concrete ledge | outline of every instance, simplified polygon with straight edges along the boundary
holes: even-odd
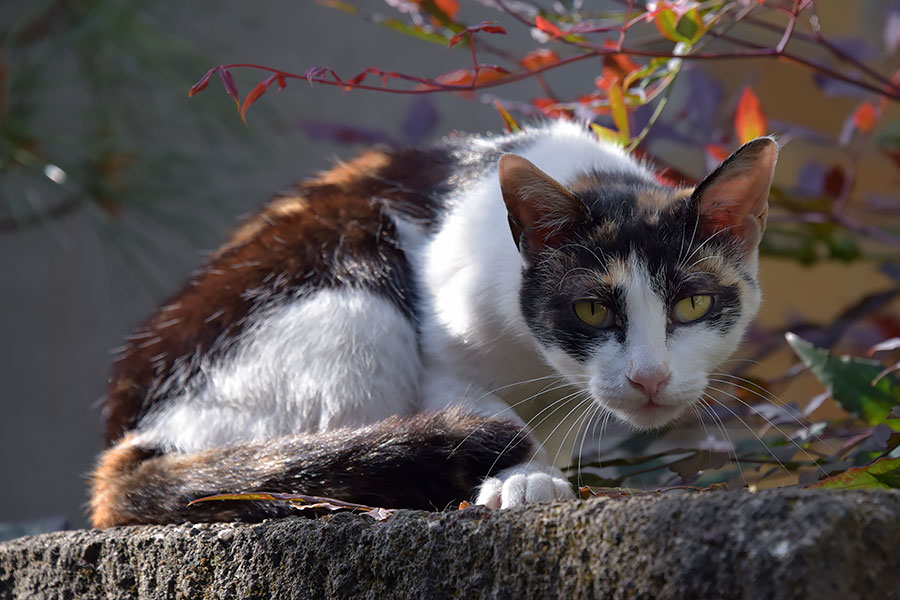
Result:
[[[255,524],[208,524],[71,531],[21,538],[0,544],[0,598],[387,598],[726,598],[805,599],[900,598],[900,491],[845,492],[781,490],[754,494],[743,492],[674,492],[625,500],[597,499],[492,512],[479,508],[439,513],[401,511],[383,523],[353,514],[336,514],[324,519],[290,518]]]

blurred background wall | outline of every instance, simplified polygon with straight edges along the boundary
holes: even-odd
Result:
[[[155,306],[178,289],[194,266],[222,241],[235,220],[284,187],[359,149],[336,141],[335,123],[405,142],[425,142],[451,130],[500,131],[503,123],[492,106],[446,94],[422,98],[340,90],[293,81],[281,94],[268,93],[249,112],[246,128],[216,79],[208,90],[189,100],[187,90],[211,65],[234,62],[257,63],[299,72],[313,66],[329,67],[348,77],[371,65],[429,76],[467,66],[467,55],[415,40],[316,3],[214,1],[131,3],[113,0],[75,2],[59,1],[0,4],[3,141],[34,152],[19,157],[31,170],[6,163],[0,172],[0,457],[5,492],[0,495],[0,521],[22,521],[58,516],[75,527],[84,525],[85,476],[101,446],[100,406],[112,350]],[[766,304],[761,319],[768,325],[784,324],[798,314],[827,321],[864,291],[889,285],[874,264],[825,263],[809,270],[792,261],[769,259],[763,265]],[[835,135],[855,102],[844,97],[824,102],[810,78],[787,64],[746,61],[703,66],[732,94],[751,81],[769,110]],[[821,1],[819,15],[832,33],[872,38],[882,35],[885,2]],[[572,91],[593,80],[597,65],[583,65],[551,74],[554,85]],[[892,194],[897,178],[878,175],[891,167],[886,159],[874,154],[859,179],[872,172],[872,194]],[[782,153],[779,179],[795,178],[810,147],[793,156],[789,144]],[[463,3],[462,13],[471,24],[485,18],[509,20],[482,5]],[[702,154],[669,158],[697,176],[704,172]],[[243,94],[260,80],[258,73],[234,70]]]

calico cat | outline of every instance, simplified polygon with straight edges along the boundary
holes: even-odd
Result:
[[[559,121],[501,137],[451,136],[430,148],[372,150],[277,197],[246,222],[173,299],[136,330],[115,363],[105,406],[107,448],[93,473],[91,507],[94,526],[212,520],[251,520],[290,513],[277,503],[211,502],[187,508],[192,499],[218,493],[259,491],[304,493],[377,506],[440,509],[468,497],[494,508],[573,497],[573,491],[511,408],[524,398],[519,382],[557,380],[573,389],[572,398],[644,430],[672,422],[702,396],[710,372],[733,352],[759,306],[758,253],[778,147],[770,137],[743,146],[693,190],[659,184],[651,169],[575,124]]]

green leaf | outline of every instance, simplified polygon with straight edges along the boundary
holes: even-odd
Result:
[[[682,36],[677,30],[677,24],[678,22],[676,13],[672,10],[667,8],[659,11],[654,20],[657,27],[662,34],[668,39],[675,42],[685,41]]]
[[[695,7],[689,11],[680,18],[676,27],[676,31],[685,38],[688,42],[693,43],[704,33],[703,28],[703,22]]]
[[[900,431],[900,424],[888,423],[889,415],[893,406],[900,404],[900,380],[891,372],[873,383],[884,370],[883,365],[877,361],[847,356],[838,357],[788,332],[785,337],[795,352],[825,386],[843,409],[854,414],[871,425],[885,423]]]
[[[810,486],[812,488],[837,489],[869,489],[900,488],[900,458],[883,458],[868,466],[851,468],[838,475],[820,481]]]

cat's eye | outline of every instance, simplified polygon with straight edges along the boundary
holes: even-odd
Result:
[[[573,303],[573,307],[577,317],[582,321],[588,325],[601,328],[610,326],[614,323],[613,314],[605,305],[598,301],[592,300],[578,300]]]
[[[713,299],[711,295],[693,295],[681,299],[675,306],[673,310],[673,318],[676,322],[683,323],[689,323],[698,320],[706,315],[712,307]]]

